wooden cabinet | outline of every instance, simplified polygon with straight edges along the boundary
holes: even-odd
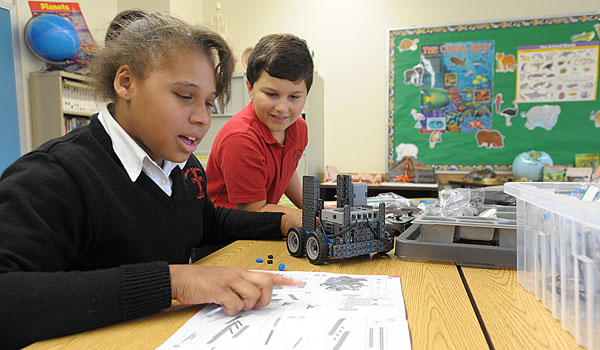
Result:
[[[87,78],[83,75],[61,71],[53,71],[49,72],[30,72],[30,86],[31,100],[33,143],[34,148],[53,138],[63,135],[78,126],[88,124],[91,116],[100,110],[101,104],[97,100],[93,89],[87,85]]]

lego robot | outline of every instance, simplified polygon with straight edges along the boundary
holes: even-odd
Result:
[[[319,198],[319,176],[303,176],[303,202],[302,227],[293,227],[288,231],[287,240],[287,249],[291,256],[300,257],[305,255],[312,264],[319,265],[331,259],[341,259],[373,253],[386,253],[394,248],[393,235],[385,230],[385,203],[380,203],[377,209],[367,205],[367,187],[365,183],[352,183],[350,175],[338,175],[336,191],[337,201],[337,208],[331,209],[323,209],[323,200]]]

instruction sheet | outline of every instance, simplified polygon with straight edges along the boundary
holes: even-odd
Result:
[[[327,273],[284,271],[274,273],[301,281],[301,285],[275,287],[270,305],[266,307],[228,316],[222,311],[214,312],[216,305],[207,306],[197,313],[163,344],[157,349],[299,349],[410,349],[411,345],[400,279],[399,277],[380,275],[351,275]]]

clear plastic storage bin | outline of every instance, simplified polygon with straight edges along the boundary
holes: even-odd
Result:
[[[577,343],[592,349],[600,349],[600,201],[582,201],[566,194],[590,185],[600,188],[600,184],[570,183],[506,183],[503,191],[517,198],[517,278],[519,283],[539,299],[574,337]]]

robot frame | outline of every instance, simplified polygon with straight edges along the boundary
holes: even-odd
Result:
[[[377,208],[367,205],[367,188],[365,183],[352,183],[351,176],[338,174],[336,187],[337,207],[332,209],[324,209],[323,200],[319,198],[319,177],[304,175],[303,180],[303,194],[302,227],[293,227],[289,229],[286,240],[288,252],[294,257],[301,257],[306,255],[311,264],[320,265],[331,259],[342,259],[374,253],[386,253],[394,248],[393,235],[385,230],[385,204],[381,202]]]

